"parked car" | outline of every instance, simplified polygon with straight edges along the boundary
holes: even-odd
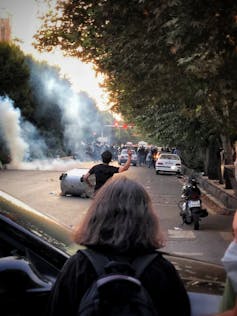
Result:
[[[161,173],[159,172],[169,173],[173,173],[177,174],[181,173],[181,160],[179,156],[175,154],[169,153],[162,153],[157,156],[157,157],[155,165],[156,173],[157,174]]]
[[[67,259],[78,250],[79,246],[72,242],[70,237],[71,233],[70,228],[39,212],[4,192],[0,191],[0,306],[1,316],[43,316],[49,296],[52,287],[60,270]],[[163,255],[174,264],[182,279],[189,294],[192,308],[192,315],[213,314],[217,312],[224,287],[225,279],[225,273],[222,266],[166,253]]]
[[[122,149],[120,154],[118,156],[118,163],[119,165],[123,164],[127,161],[128,157],[128,152],[127,154],[128,149]],[[137,156],[136,151],[132,149],[131,152],[132,150],[131,164],[134,166],[138,165],[137,164]]]

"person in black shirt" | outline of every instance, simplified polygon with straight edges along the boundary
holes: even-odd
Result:
[[[112,153],[107,150],[102,153],[101,158],[102,156],[102,164],[98,164],[94,166],[89,170],[87,174],[83,176],[83,180],[87,182],[87,183],[90,187],[94,187],[93,186],[89,180],[90,175],[94,174],[96,182],[95,187],[95,192],[102,187],[104,183],[116,173],[120,173],[125,171],[128,170],[129,166],[130,166],[132,153],[131,150],[128,150],[128,159],[124,165],[120,167],[110,166],[109,163],[111,162],[112,158]]]

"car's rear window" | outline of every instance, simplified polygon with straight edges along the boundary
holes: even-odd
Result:
[[[159,159],[165,159],[176,160],[180,160],[180,158],[176,155],[168,154],[170,155],[161,154],[163,155],[160,155]]]

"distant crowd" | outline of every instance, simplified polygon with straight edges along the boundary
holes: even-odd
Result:
[[[102,153],[107,150],[111,151],[113,161],[117,160],[120,153],[122,149],[126,149],[127,148],[135,150],[137,154],[137,166],[147,166],[148,168],[155,167],[155,162],[159,154],[163,152],[168,152],[176,154],[180,156],[180,152],[176,147],[171,148],[167,147],[160,147],[152,145],[146,146],[140,146],[123,144],[121,145],[114,144],[110,145],[105,143],[95,143],[86,146],[73,155],[74,159],[84,160],[91,160],[95,161],[100,160]]]

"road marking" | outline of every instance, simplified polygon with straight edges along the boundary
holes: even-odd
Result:
[[[168,229],[168,235],[170,238],[179,239],[183,238],[184,239],[194,239],[195,237],[195,235],[193,231],[186,231],[181,229],[177,230],[178,229],[172,230]]]

